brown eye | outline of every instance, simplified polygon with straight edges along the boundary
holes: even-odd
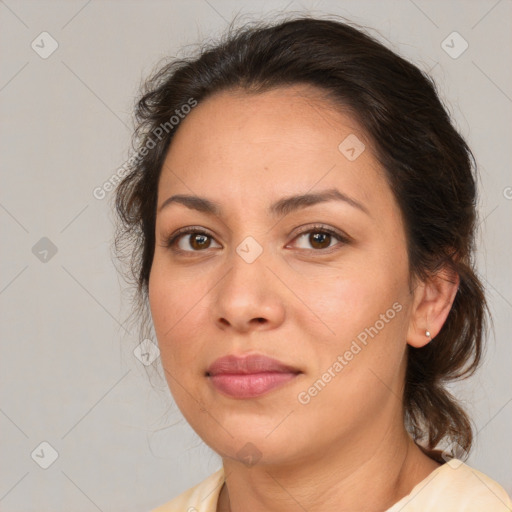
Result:
[[[327,233],[323,233],[317,232],[319,233],[310,233],[309,237],[309,241],[311,245],[315,248],[320,249],[324,249],[330,246],[331,239],[331,235]]]
[[[170,248],[177,252],[185,253],[185,252],[189,253],[200,252],[213,247],[211,242],[215,239],[210,235],[202,230],[192,228],[190,229],[180,231],[168,239],[165,246]],[[221,247],[217,243],[217,247]]]
[[[189,240],[190,240],[190,245],[193,249],[198,250],[204,249],[209,247],[211,243],[211,239],[208,235],[197,233],[193,233],[195,234],[192,234]]]
[[[348,239],[340,233],[334,231],[330,229],[321,227],[323,228],[313,228],[298,235],[295,240],[295,245],[300,249],[320,251],[328,249],[337,245],[343,245],[344,243],[348,243]],[[332,242],[338,242],[337,244]]]

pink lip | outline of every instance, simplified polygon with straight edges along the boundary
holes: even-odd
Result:
[[[274,359],[261,355],[252,355],[241,357],[230,355],[218,359],[208,368],[206,375],[217,390],[229,396],[237,398],[252,398],[260,396],[282,385],[296,377],[301,371]]]

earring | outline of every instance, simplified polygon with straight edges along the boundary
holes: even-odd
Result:
[[[426,330],[425,335],[430,338],[430,341],[432,341],[431,334],[428,330]]]

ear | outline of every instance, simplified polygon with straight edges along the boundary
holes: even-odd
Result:
[[[459,275],[454,271],[450,271],[446,266],[441,271],[430,277],[425,281],[420,281],[417,285],[413,292],[414,296],[413,305],[411,312],[410,321],[407,333],[407,343],[416,348],[421,348],[431,341],[440,331],[450,311],[458,289],[460,281]],[[426,335],[427,330],[431,336]]]

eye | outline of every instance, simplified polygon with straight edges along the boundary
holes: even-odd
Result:
[[[317,251],[325,250],[333,247],[339,245],[349,242],[349,238],[343,234],[327,227],[318,226],[310,228],[306,231],[304,231],[295,238],[294,241],[302,241],[302,246],[299,245],[299,249],[311,250],[311,247]],[[339,244],[332,243],[337,241]],[[304,246],[308,244],[310,247]]]
[[[178,252],[199,252],[203,250],[211,248],[214,238],[209,234],[203,230],[198,228],[185,228],[180,230],[172,236],[165,242],[165,246],[173,249]]]

